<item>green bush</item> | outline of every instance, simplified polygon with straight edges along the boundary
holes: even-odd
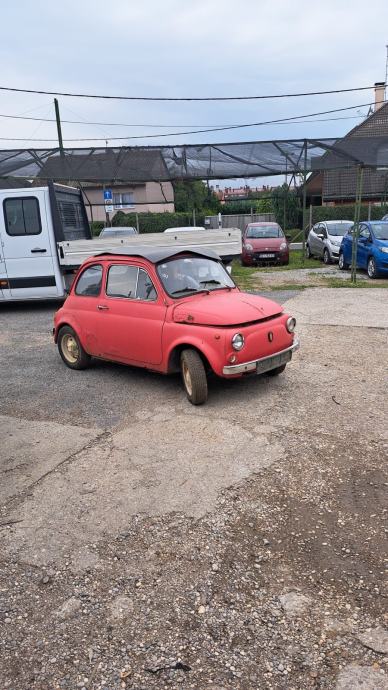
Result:
[[[354,220],[355,204],[345,204],[347,205],[329,206],[313,206],[312,218],[313,224],[327,220]],[[380,220],[388,211],[388,206],[371,205],[371,220]],[[364,203],[361,207],[360,216],[360,220],[368,220],[368,205]]]
[[[145,213],[138,213],[139,229],[140,233],[153,233],[162,232],[170,227],[188,226],[193,225],[193,215],[186,213],[172,213],[168,212],[158,213]],[[114,216],[112,220],[112,225],[116,227],[125,226],[129,226],[136,227],[136,213],[125,213],[119,210]],[[196,213],[196,225],[204,226],[204,215]]]
[[[102,221],[94,221],[89,223],[92,234],[92,236],[98,236],[105,225],[106,224]]]

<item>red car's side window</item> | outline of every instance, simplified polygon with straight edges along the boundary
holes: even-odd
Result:
[[[102,277],[103,271],[101,265],[93,265],[85,269],[78,278],[75,289],[75,294],[79,296],[92,296],[96,297],[100,295],[102,283]]]
[[[133,299],[149,301],[155,301],[157,298],[157,293],[151,279],[146,271],[136,266],[121,264],[110,266],[108,271],[106,287],[106,295],[110,297]]]

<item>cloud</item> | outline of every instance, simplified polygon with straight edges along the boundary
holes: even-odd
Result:
[[[225,0],[221,3],[217,0],[142,0],[82,1],[68,0],[66,4],[24,1],[16,3],[6,2],[2,7],[3,36],[0,45],[3,85],[53,90],[136,95],[183,96],[239,95],[317,90],[365,85],[384,79],[386,32],[388,9],[386,0],[370,0],[367,12],[362,1],[329,0],[313,3],[302,0],[297,4],[284,0]],[[372,92],[359,93],[276,101],[224,103],[158,103],[103,101],[60,98],[62,118],[145,124],[221,124],[265,120],[373,101]],[[175,143],[341,135],[356,123],[353,119],[333,122],[271,126],[256,129],[177,137],[167,141]],[[52,97],[3,93],[0,112],[17,113],[34,108],[41,112],[53,114]],[[149,128],[135,129],[64,124],[64,137],[110,137],[133,133],[150,133]],[[31,136],[38,125],[36,136],[55,138],[55,125],[5,120],[0,118],[1,136]],[[165,138],[136,143],[167,143]]]

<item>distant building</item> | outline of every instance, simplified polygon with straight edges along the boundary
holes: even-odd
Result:
[[[356,182],[357,174],[356,167],[351,167],[344,169],[331,170],[313,173],[309,178],[306,185],[307,196],[310,203],[314,205],[336,205],[354,203],[356,195]],[[388,136],[388,102],[384,102],[384,93],[385,87],[384,83],[375,83],[375,103],[374,112],[366,118],[363,122],[352,129],[343,139],[348,139],[362,137]],[[379,204],[388,199],[388,172],[365,168],[363,178],[362,200],[368,202]]]
[[[105,221],[104,190],[108,189],[112,191],[112,200],[113,212],[109,213],[111,218],[116,211],[131,212],[161,212],[174,211],[174,190],[171,182],[157,182],[157,180],[166,176],[165,163],[159,151],[151,149],[123,149],[119,156],[112,150],[108,148],[67,153],[63,160],[60,156],[48,158],[40,172],[40,178],[61,180],[65,184],[64,173],[72,184],[78,184],[82,187],[89,220]]]
[[[221,188],[217,185],[211,189],[216,195],[222,204],[229,202],[242,200],[252,198],[252,196],[258,196],[269,192],[274,188],[264,185],[260,187],[251,187],[247,185],[235,188],[229,187]]]
[[[104,185],[100,184],[86,183],[82,184],[84,199],[89,220],[100,221],[106,221],[106,216],[104,202],[104,188],[112,190],[113,210],[110,214],[111,219],[118,210],[127,213],[136,212],[140,213],[145,212],[174,212],[175,208],[174,203],[174,194],[173,185],[169,182],[146,182],[137,184],[109,183]]]

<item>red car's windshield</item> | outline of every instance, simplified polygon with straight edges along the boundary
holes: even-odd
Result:
[[[179,297],[200,292],[226,288],[234,288],[235,284],[221,263],[217,261],[200,257],[186,257],[167,261],[158,265],[157,270],[160,279],[166,291],[170,296]]]
[[[284,233],[279,226],[267,225],[269,226],[248,226],[246,234],[246,238],[255,239],[264,239],[277,238],[284,237]]]

